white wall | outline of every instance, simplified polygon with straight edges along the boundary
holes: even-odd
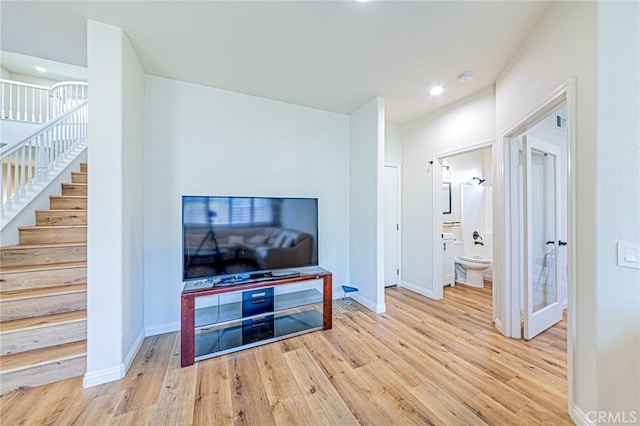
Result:
[[[495,99],[493,87],[489,87],[457,103],[416,120],[403,127],[402,138],[402,156],[403,162],[402,185],[402,222],[404,226],[402,233],[402,285],[426,295],[432,296],[434,289],[432,278],[433,238],[441,238],[440,233],[434,236],[432,223],[433,176],[428,163],[434,156],[495,138]]]
[[[145,73],[126,34],[123,37],[123,94],[122,169],[123,173],[122,186],[122,261],[123,275],[122,279],[123,289],[123,350],[122,355],[127,369],[144,337],[144,152],[145,110]]]
[[[349,281],[349,118],[343,115],[153,76],[146,76],[145,180],[145,326],[149,335],[178,329],[180,316],[181,268],[181,195],[214,195],[311,197],[319,199],[319,265],[334,273],[334,288]]]
[[[402,160],[402,128],[398,126],[389,124],[385,124],[385,154],[384,159],[385,163],[394,163],[401,164]]]
[[[0,78],[3,79],[10,79],[10,72],[3,67],[0,66]]]
[[[7,77],[1,77],[8,79],[29,84],[37,85],[51,88],[55,84],[59,82],[59,80],[50,79],[42,77],[37,77],[20,73],[10,72]]]
[[[9,145],[20,142],[25,138],[36,132],[42,124],[11,120],[3,120],[0,127],[0,142],[3,144],[9,144]]]
[[[595,287],[596,263],[594,234],[596,227],[594,186],[596,182],[595,159],[595,147],[596,27],[596,3],[586,2],[556,2],[551,4],[545,14],[496,82],[496,121],[499,134],[503,133],[527,114],[548,95],[570,78],[577,77],[576,109],[577,139],[575,166],[576,188],[575,238],[569,242],[577,252],[576,282],[580,284],[576,289],[577,302],[575,307],[576,321],[576,346],[573,354],[576,404],[586,412],[596,406],[596,401],[595,304]],[[498,261],[507,255],[503,251],[501,228],[495,223],[494,230],[494,260]],[[501,149],[495,149],[494,158],[502,158]],[[497,262],[494,269],[494,277],[500,273]]]
[[[359,288],[359,292],[354,294],[354,298],[377,313],[385,311],[384,296],[384,244],[382,179],[384,155],[384,98],[376,97],[360,107],[350,115],[350,163],[349,167],[350,205],[350,285]]]
[[[84,386],[91,386],[123,377],[137,349],[136,342],[141,343],[143,332],[141,317],[143,309],[141,294],[142,283],[140,259],[142,254],[141,201],[133,199],[142,195],[142,180],[141,175],[143,138],[142,134],[143,102],[142,70],[124,33],[120,28],[89,20],[87,32],[89,82],[92,92],[89,105],[91,116],[89,128],[88,236],[87,271],[88,297],[87,306],[88,316],[87,371],[84,378]]]
[[[597,408],[602,411],[621,412],[635,410],[636,422],[640,422],[640,270],[616,266],[616,244],[619,240],[640,242],[640,3],[598,2],[598,53],[596,163],[596,206],[597,230],[588,234],[595,239],[597,261],[596,276],[597,358]],[[587,285],[594,285],[591,278]]]

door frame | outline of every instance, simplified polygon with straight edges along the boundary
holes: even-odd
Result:
[[[444,297],[442,267],[442,255],[441,251],[442,243],[442,239],[436,236],[442,233],[443,226],[442,207],[442,198],[440,195],[442,191],[442,162],[445,158],[478,150],[488,148],[494,149],[495,143],[495,139],[491,139],[478,142],[456,149],[436,154],[433,158],[432,164],[433,178],[433,193],[432,232],[433,237],[432,260],[432,281],[435,285],[433,292],[432,299],[439,300]],[[493,153],[492,151],[492,168],[493,166]],[[493,201],[495,207],[495,194]]]
[[[521,241],[521,230],[517,203],[512,202],[518,195],[517,189],[511,184],[512,174],[510,167],[512,156],[518,154],[518,150],[514,148],[514,141],[530,127],[538,123],[564,103],[566,108],[567,130],[567,142],[566,147],[567,167],[565,171],[567,180],[567,192],[566,196],[567,210],[567,302],[567,372],[569,413],[573,409],[575,394],[573,381],[574,369],[575,326],[576,282],[576,248],[575,243],[577,235],[575,215],[576,209],[576,189],[575,168],[577,139],[576,134],[577,125],[576,102],[576,78],[571,78],[557,88],[536,105],[523,117],[501,133],[494,150],[494,179],[495,183],[494,196],[494,237],[497,244],[494,244],[494,321],[497,329],[507,337],[521,338],[520,307],[520,269],[519,249]]]
[[[399,229],[397,233],[398,264],[399,273],[397,286],[400,287],[402,282],[402,236],[401,238],[402,230],[402,182],[402,172],[401,163],[393,162],[385,162],[383,167],[391,167],[397,169],[397,185],[396,203],[398,223]],[[386,266],[386,260],[385,262],[385,268]]]

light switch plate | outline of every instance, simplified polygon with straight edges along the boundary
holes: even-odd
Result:
[[[640,268],[640,243],[634,242],[618,241],[618,265],[621,266],[635,268]]]

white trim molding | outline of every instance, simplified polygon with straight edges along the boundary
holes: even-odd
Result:
[[[124,359],[123,366],[124,364],[124,375],[128,371],[144,340],[145,336],[145,331],[141,330]]]
[[[124,364],[119,364],[119,365],[112,367],[92,372],[86,372],[83,378],[83,388],[86,388],[118,380],[125,376],[125,371]]]
[[[141,330],[131,347],[122,364],[93,372],[85,372],[83,379],[83,388],[91,387],[118,380],[124,378],[140,348],[144,340],[145,335],[143,331]]]
[[[579,426],[594,426],[597,424],[590,420],[585,412],[577,405],[573,405],[573,407],[569,414],[574,423]]]
[[[145,327],[145,337],[155,336],[156,335],[168,333],[178,331],[180,330],[180,321],[174,321],[170,322],[146,326]]]
[[[384,303],[380,304],[376,304],[370,299],[363,296],[359,292],[350,295],[351,298],[364,306],[370,310],[378,314],[386,312],[386,306]]]
[[[401,287],[407,288],[407,289],[424,296],[430,298],[434,299],[433,291],[429,289],[420,286],[409,282],[402,279],[401,283]]]

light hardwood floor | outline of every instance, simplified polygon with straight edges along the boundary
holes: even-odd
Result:
[[[31,424],[216,425],[230,424],[265,425],[325,424],[329,425],[488,424],[501,425],[572,424],[567,414],[566,361],[566,324],[562,322],[529,342],[507,339],[498,334],[491,323],[491,289],[474,289],[459,285],[445,290],[445,300],[435,302],[404,289],[386,289],[387,314],[376,315],[357,305],[346,306],[340,301],[335,301],[333,330],[316,332],[268,345],[200,362],[186,368],[180,368],[179,333],[173,333],[147,338],[126,377],[119,381],[83,390],[80,377],[8,394],[0,398],[1,421],[3,425]]]

